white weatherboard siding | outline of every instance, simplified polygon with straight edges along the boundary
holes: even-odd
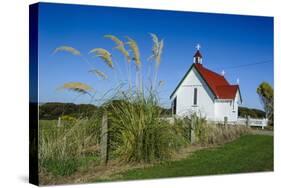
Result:
[[[238,105],[240,102],[241,101],[239,91],[237,90],[234,100],[216,100],[215,103],[215,117],[216,115],[215,121],[224,121],[224,117],[227,117],[227,121],[233,122],[235,121],[236,123],[238,116]]]
[[[224,121],[224,117],[227,117],[227,120],[231,122],[237,121],[238,115],[238,106],[241,100],[240,97],[239,91],[237,90],[234,100],[217,100],[215,102],[215,117],[216,115],[215,121]],[[234,104],[233,102],[234,101]]]
[[[176,96],[177,98],[177,102],[176,107],[177,105],[176,115],[182,116],[186,115],[190,115],[192,112],[196,112],[199,116],[205,117],[209,120],[215,120],[215,111],[214,96],[211,91],[197,71],[194,67],[193,67],[180,85],[176,92],[174,94],[171,99],[172,99],[172,102]],[[193,105],[194,89],[195,88],[197,88],[197,105],[195,106]]]
[[[234,121],[237,121],[238,119],[238,108],[239,104],[243,103],[242,102],[242,99],[240,98],[240,94],[239,90],[237,90],[234,102],[234,111],[232,111],[233,113],[232,114],[234,117]]]
[[[215,117],[216,115],[215,121],[219,121],[223,122],[225,117],[227,117],[227,121],[237,121],[237,117],[236,114],[237,110],[233,110],[233,100],[216,100],[215,105]]]

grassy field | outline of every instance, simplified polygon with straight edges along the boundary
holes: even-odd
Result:
[[[116,180],[126,180],[145,179],[156,178],[179,177],[186,176],[209,175],[218,174],[241,173],[251,172],[268,171],[273,171],[273,136],[255,135],[246,135],[230,143],[224,145],[220,147],[201,150],[196,152],[192,155],[183,160],[170,162],[165,162],[148,168],[131,170],[126,172],[113,175],[112,178],[104,180],[99,180],[97,181]]]

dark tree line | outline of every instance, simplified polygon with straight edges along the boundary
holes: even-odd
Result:
[[[95,113],[97,110],[101,110],[101,107],[96,106],[91,104],[83,104],[65,103],[51,102],[49,103],[41,104],[39,108],[39,119],[44,120],[53,120],[57,119],[62,116],[70,116],[76,118],[87,117],[91,117],[91,115]],[[168,116],[171,115],[171,110],[160,107],[162,111],[162,115]],[[115,100],[117,101],[113,101],[113,103],[117,103],[121,101]],[[109,107],[105,107],[106,109],[110,111],[111,110]]]
[[[266,117],[266,113],[263,111],[258,109],[254,109],[243,107],[239,107],[238,110],[238,116],[241,117],[245,117],[250,116],[252,118],[264,118]]]
[[[66,115],[77,118],[82,117],[90,117],[98,108],[97,106],[89,104],[83,104],[65,103],[46,103],[39,106],[39,119],[51,120],[56,119],[61,116]]]

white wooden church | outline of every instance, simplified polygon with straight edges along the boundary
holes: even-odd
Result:
[[[229,82],[224,78],[224,73],[220,74],[214,72],[206,68],[202,63],[202,56],[199,50],[200,46],[197,44],[197,50],[193,58],[193,63],[177,86],[170,96],[172,103],[172,110],[173,114],[180,116],[188,116],[193,113],[195,113],[199,116],[204,117],[210,121],[225,121],[236,122],[238,117],[238,105],[242,103],[242,99],[238,83],[234,85],[229,84]]]

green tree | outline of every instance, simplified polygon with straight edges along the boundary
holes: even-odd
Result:
[[[265,82],[263,82],[258,86],[257,91],[257,92],[259,96],[265,112],[266,112],[266,116],[269,120],[269,123],[273,125],[274,109],[273,110],[274,104],[274,92],[272,87],[269,83]]]

